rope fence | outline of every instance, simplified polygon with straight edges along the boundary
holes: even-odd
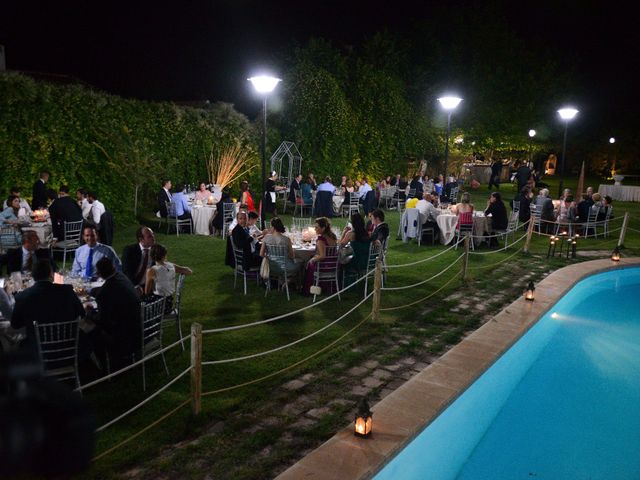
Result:
[[[466,254],[462,253],[451,263],[445,268],[436,274],[428,278],[411,285],[396,287],[381,287],[381,291],[395,291],[402,290],[419,286],[428,282],[440,276],[453,267],[456,263],[462,259]]]

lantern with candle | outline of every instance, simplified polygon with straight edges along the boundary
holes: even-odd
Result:
[[[209,195],[207,202],[208,205],[213,205],[214,203],[214,197],[213,195]]]
[[[621,257],[620,253],[619,248],[620,247],[616,246],[613,251],[611,256],[611,260],[614,262],[619,262]]]
[[[47,210],[45,209],[38,209],[33,212],[35,222],[42,222],[46,221]]]
[[[370,410],[367,400],[364,397],[359,404],[358,409],[355,415],[354,428],[354,435],[359,437],[363,437],[365,438],[370,436],[372,431],[372,416],[373,414]]]
[[[530,281],[525,292],[525,300],[530,301],[534,301],[534,295],[535,287],[532,281]]]

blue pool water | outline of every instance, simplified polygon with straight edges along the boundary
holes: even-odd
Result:
[[[627,268],[594,275],[580,282],[486,372],[387,465],[376,475],[375,480],[399,479],[526,480],[640,479],[640,268]]]

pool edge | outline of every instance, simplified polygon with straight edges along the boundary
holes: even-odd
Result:
[[[571,265],[557,270],[538,283],[535,302],[527,302],[521,297],[507,306],[489,321],[467,336],[436,361],[418,373],[374,406],[374,431],[372,437],[366,440],[355,437],[351,427],[346,427],[278,476],[278,480],[301,479],[367,479],[372,477],[449,405],[454,401],[505,352],[518,340],[567,292],[579,281],[591,275],[640,265],[640,258],[624,258],[616,265],[609,259],[592,260]]]

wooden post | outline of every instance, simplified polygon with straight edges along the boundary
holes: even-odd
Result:
[[[527,232],[527,236],[525,240],[524,251],[524,253],[529,253],[529,248],[531,239],[533,232],[534,227],[534,223],[533,214],[530,218]]]
[[[462,279],[464,282],[467,278],[468,267],[468,263],[470,247],[470,234],[468,231],[465,235],[464,246],[464,255],[462,265]]]
[[[624,245],[624,241],[628,224],[629,215],[628,212],[625,212],[618,242],[617,246],[619,247],[623,247]]]
[[[379,318],[379,312],[381,295],[382,281],[382,263],[379,257],[376,262],[374,273],[374,287],[372,301],[372,320],[376,322]]]
[[[202,377],[202,325],[198,323],[192,323],[191,330],[191,392],[192,398],[191,400],[192,414],[197,415],[201,412]]]

